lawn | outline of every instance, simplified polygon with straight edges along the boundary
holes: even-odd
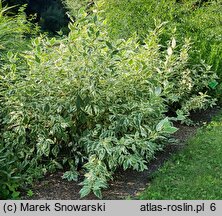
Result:
[[[163,167],[152,176],[152,181],[145,191],[139,195],[139,199],[153,199],[157,200],[168,199],[183,199],[187,200],[216,199],[222,199],[222,123],[222,115],[220,115],[208,125],[201,128],[194,137],[189,140],[185,149],[166,162]]]

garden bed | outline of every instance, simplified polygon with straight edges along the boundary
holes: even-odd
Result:
[[[209,121],[221,110],[217,107],[204,111],[192,113],[191,118],[198,124],[194,126],[179,125],[175,125],[180,129],[174,134],[174,138],[178,140],[177,144],[172,144],[167,146],[164,151],[157,154],[155,159],[151,161],[147,170],[143,172],[138,172],[131,170],[119,170],[115,173],[114,180],[110,184],[109,188],[103,191],[103,199],[109,200],[112,199],[114,200],[131,198],[129,199],[137,199],[138,193],[143,191],[146,187],[150,180],[152,174],[162,166],[164,162],[168,159],[174,154],[180,150],[184,147],[187,140],[194,135],[198,128]],[[71,182],[62,179],[63,171],[62,171],[47,175],[45,178],[35,183],[32,188],[33,194],[31,197],[24,194],[21,199],[32,199],[57,200],[61,199],[66,200],[76,200],[81,198],[79,192],[82,187],[78,184],[83,180],[83,176],[81,176],[78,182],[71,181]],[[98,199],[95,195],[91,194],[83,199]]]

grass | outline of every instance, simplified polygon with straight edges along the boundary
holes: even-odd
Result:
[[[187,142],[187,146],[184,150],[165,163],[163,167],[152,176],[151,182],[144,192],[139,195],[139,199],[162,200],[162,199],[191,200],[200,200],[204,199],[208,200],[213,199],[215,200],[222,199],[222,123],[222,115],[220,115],[207,126],[201,128],[195,136]]]

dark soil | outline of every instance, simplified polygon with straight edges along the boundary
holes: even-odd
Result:
[[[196,126],[176,125],[179,129],[173,136],[179,141],[175,144],[169,144],[163,151],[158,153],[155,159],[151,161],[149,165],[147,170],[143,172],[138,172],[131,170],[122,171],[121,169],[115,172],[114,180],[109,183],[109,188],[103,191],[103,200],[115,200],[131,198],[132,199],[136,199],[136,195],[140,192],[144,190],[149,183],[151,179],[152,174],[168,159],[169,159],[171,155],[180,150],[184,147],[186,142],[190,137],[194,135],[198,128],[205,123],[209,122],[212,118],[214,116],[219,112],[220,108],[213,108],[206,111],[192,113],[191,119],[198,123]],[[76,200],[80,199],[79,190],[80,192],[81,186],[78,184],[83,180],[83,176],[80,177],[79,182],[69,181],[62,179],[63,172],[57,172],[49,175],[40,181],[35,183],[32,190],[35,196],[29,197],[25,195],[21,197],[24,201],[26,199],[47,200]],[[84,198],[85,199],[99,199],[92,194]]]

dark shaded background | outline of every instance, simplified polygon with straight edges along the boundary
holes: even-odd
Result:
[[[62,30],[67,31],[67,26],[69,21],[68,17],[66,13],[67,12],[61,0],[7,0],[3,3],[8,6],[17,5],[12,11],[16,13],[21,6],[25,4],[27,4],[25,11],[28,17],[31,17],[31,15],[35,14],[33,21],[34,22],[39,24],[43,31],[48,31],[52,33],[56,33],[58,31],[62,29]]]

